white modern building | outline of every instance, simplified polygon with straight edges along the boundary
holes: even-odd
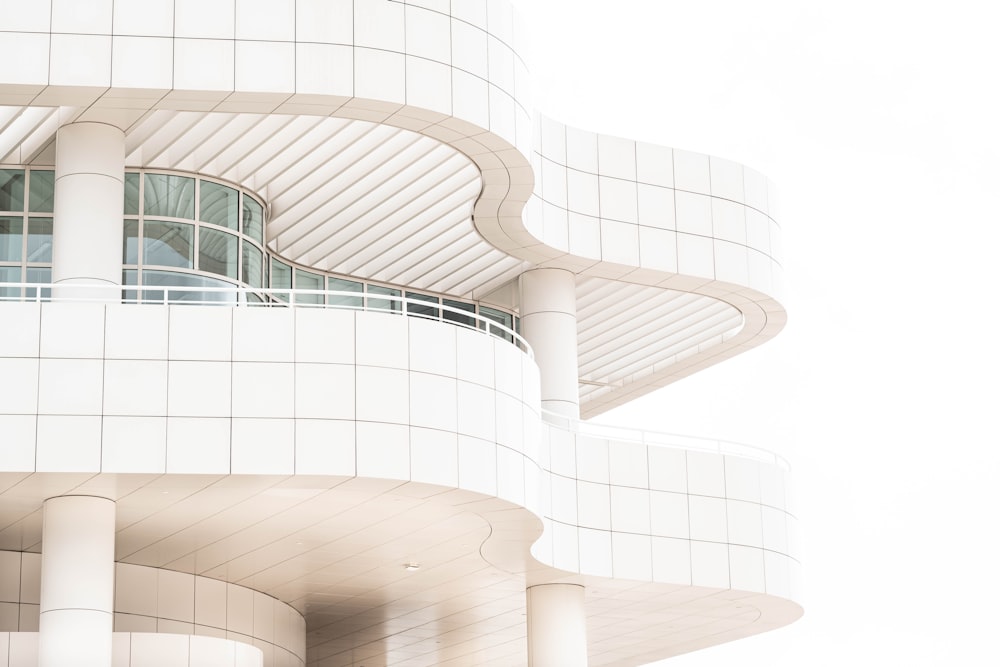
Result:
[[[0,11],[0,374],[0,665],[353,667],[637,665],[773,629],[799,618],[794,520],[782,459],[747,446],[597,427],[582,421],[771,339],[784,326],[774,190],[765,177],[732,161],[569,128],[532,110],[522,27],[503,0],[13,0]]]

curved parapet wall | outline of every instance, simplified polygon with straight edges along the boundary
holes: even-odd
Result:
[[[802,615],[796,528],[784,461],[758,450],[735,454],[692,448],[684,438],[658,435],[656,441],[675,440],[674,446],[590,435],[573,427],[542,425],[541,460],[535,471],[540,488],[544,533],[530,548],[531,557],[516,565],[511,549],[503,550],[505,535],[517,535],[516,524],[506,531],[503,523],[492,517],[496,539],[484,545],[483,556],[504,570],[517,566],[530,584],[572,583],[586,586],[588,605],[614,608],[619,591],[623,608],[641,599],[656,600],[645,613],[617,622],[592,620],[588,633],[591,661],[599,664],[608,655],[610,664],[642,664],[756,634],[790,624]],[[623,632],[640,639],[622,643]],[[679,619],[701,617],[697,624]]]
[[[776,463],[706,451],[593,437],[545,424],[551,467],[546,476],[550,503],[546,509],[546,535],[532,547],[533,556],[559,569],[596,576],[735,590],[797,600],[798,558],[795,535],[796,518],[791,511],[785,471]]]
[[[142,638],[131,643],[133,664],[142,665],[135,651],[143,651],[163,642],[164,655],[187,653],[189,641],[192,650],[206,650],[206,655],[227,656],[245,655],[256,656],[257,663],[239,661],[237,665],[256,664],[266,667],[294,667],[304,665],[306,659],[305,620],[294,608],[272,597],[243,586],[183,572],[125,563],[116,563],[114,616],[115,648],[117,656],[122,642],[128,647],[127,635],[134,634]],[[41,554],[26,552],[0,551],[0,631],[28,633],[37,631]],[[227,641],[198,648],[199,643],[212,638]],[[227,662],[192,661],[192,664],[232,664]],[[154,638],[157,634],[165,636],[162,640]],[[186,664],[175,660],[168,664]]]
[[[479,482],[496,471],[497,457],[490,473],[473,459],[463,469],[454,458],[460,443],[467,452],[501,450],[514,454],[536,447],[535,432],[540,421],[538,368],[521,349],[488,333],[441,322],[385,313],[301,308],[252,308],[54,303],[3,303],[5,321],[0,369],[13,393],[0,407],[6,470],[50,472],[313,475],[354,475],[452,485],[497,494],[496,480]]]

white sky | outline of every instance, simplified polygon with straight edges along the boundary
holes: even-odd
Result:
[[[600,418],[604,422],[745,441],[778,451],[793,463],[803,552],[806,617],[784,629],[662,662],[674,666],[1000,665],[997,600],[1000,596],[1000,452],[996,290],[1000,228],[1000,7],[992,2],[705,0],[514,0],[535,35],[532,69],[536,82],[536,106],[552,117],[583,128],[728,157],[764,172],[780,186],[789,325],[774,341]]]

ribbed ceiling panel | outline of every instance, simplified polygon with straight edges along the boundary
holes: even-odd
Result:
[[[742,327],[742,315],[736,308],[724,302],[707,297],[653,287],[630,285],[598,278],[587,278],[579,281],[577,290],[578,348],[581,404],[594,397],[627,382],[635,376],[653,372],[697,350],[700,346],[719,341]]]
[[[318,269],[468,297],[493,290],[518,274],[522,263],[485,244],[471,225],[472,207],[482,188],[478,170],[466,157],[432,139],[393,127],[343,119],[261,115],[156,111],[129,131],[129,165],[196,171],[233,181],[260,193],[270,205],[269,243],[281,256]]]

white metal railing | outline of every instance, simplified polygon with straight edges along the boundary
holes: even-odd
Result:
[[[648,445],[701,451],[750,459],[776,465],[786,471],[792,470],[789,462],[778,454],[762,448],[746,444],[723,440],[658,432],[651,432],[631,428],[589,423],[542,409],[542,420],[550,425],[558,427],[576,434],[595,438]]]
[[[439,321],[491,335],[511,342],[533,359],[533,349],[522,336],[507,326],[483,315],[435,302],[396,295],[346,291],[239,287],[100,285],[31,283],[12,283],[0,283],[0,302],[66,302],[117,303],[155,305],[197,305],[263,307],[301,307],[390,313]]]

